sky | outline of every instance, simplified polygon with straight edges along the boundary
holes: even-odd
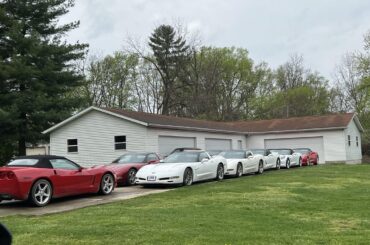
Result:
[[[81,42],[90,44],[90,54],[99,56],[111,54],[122,49],[129,38],[145,42],[157,25],[180,23],[187,28],[188,32],[198,35],[203,46],[229,47],[233,46],[247,49],[252,59],[257,63],[264,61],[274,68],[286,62],[292,54],[303,54],[305,66],[313,71],[317,71],[329,79],[333,79],[336,67],[340,62],[344,54],[363,49],[363,35],[370,30],[370,0],[239,0],[76,0],[76,4],[59,22],[64,23],[80,20],[80,27],[67,35],[68,42]]]

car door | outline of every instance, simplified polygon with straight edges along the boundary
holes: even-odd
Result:
[[[253,172],[256,167],[255,166],[256,159],[257,157],[253,155],[253,153],[249,151],[247,151],[246,154],[246,158],[245,163],[246,163],[244,167],[245,173]]]
[[[58,193],[63,196],[65,195],[78,194],[87,192],[92,183],[93,177],[89,170],[81,168],[81,167],[73,162],[66,159],[49,159],[50,162],[54,170],[55,175],[54,177],[53,184],[55,189],[58,190]]]
[[[267,168],[271,168],[273,166],[275,157],[272,153],[271,151],[267,150],[266,149],[265,155],[267,160],[266,161]]]
[[[196,170],[197,174],[197,178],[200,180],[204,180],[208,179],[213,178],[213,175],[215,175],[217,170],[217,165],[215,168],[215,158],[211,158],[206,152],[201,152],[199,155],[199,159],[197,163],[195,164],[198,166]]]

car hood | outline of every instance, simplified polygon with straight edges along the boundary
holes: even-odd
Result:
[[[175,172],[182,169],[184,167],[194,163],[158,163],[160,164],[151,165],[147,165],[141,168],[138,173],[139,175],[144,174],[148,174],[157,173],[155,174],[162,173],[168,173]]]

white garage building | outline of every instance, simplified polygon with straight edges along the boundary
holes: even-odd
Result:
[[[348,114],[271,120],[228,123],[182,118],[145,113],[114,109],[105,109],[94,107],[89,107],[83,111],[52,127],[42,133],[50,135],[50,154],[65,156],[83,165],[108,163],[127,151],[139,152],[144,151],[151,151],[166,155],[176,147],[195,147],[212,150],[243,149],[247,148],[308,147],[318,151],[320,155],[320,162],[361,162],[361,140],[360,133],[363,129],[355,114]]]

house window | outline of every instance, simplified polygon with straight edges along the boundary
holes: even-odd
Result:
[[[78,152],[78,140],[76,139],[68,139],[67,142],[67,149],[69,153]]]
[[[359,138],[360,137],[356,136],[356,145],[358,148],[359,144]]]
[[[351,146],[351,136],[350,135],[346,136],[348,137],[348,146]]]
[[[126,149],[126,136],[115,136],[115,150],[119,150]]]

